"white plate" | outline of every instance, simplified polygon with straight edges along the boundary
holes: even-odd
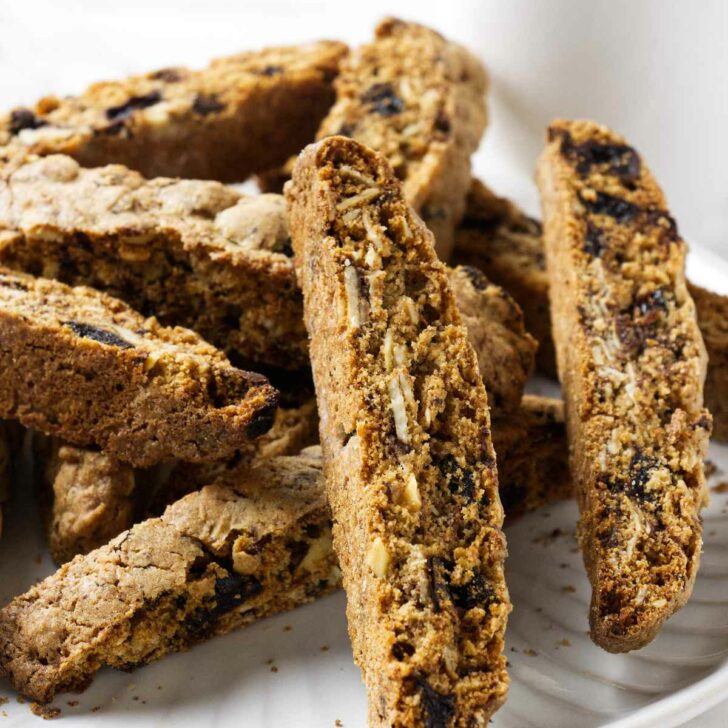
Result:
[[[526,516],[507,528],[510,555],[507,566],[507,577],[514,604],[506,642],[512,680],[509,701],[492,722],[495,728],[562,728],[566,726],[631,728],[679,726],[728,696],[728,493],[714,493],[705,515],[705,548],[693,597],[646,649],[627,655],[609,655],[598,648],[586,637],[589,587],[574,540],[575,503],[563,503]],[[185,654],[175,655],[130,674],[104,669],[86,694],[61,696],[54,704],[61,709],[66,728],[102,722],[106,726],[126,726],[132,718],[139,728],[173,724],[198,728],[234,726],[317,728],[340,722],[348,728],[366,726],[365,697],[359,674],[352,661],[344,617],[344,596],[340,594],[202,645]],[[19,484],[7,518],[7,532],[0,544],[0,602],[4,602],[53,570],[44,546],[29,483]],[[693,270],[705,273],[695,281],[720,290],[728,281],[728,266],[721,259],[695,249]],[[19,705],[6,684],[0,682],[0,697],[10,701],[0,708],[1,726],[20,728],[37,724],[27,705]],[[711,483],[728,479],[728,448],[712,444],[710,458],[719,468]]]

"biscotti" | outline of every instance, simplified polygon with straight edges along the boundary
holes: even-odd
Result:
[[[61,283],[0,269],[0,417],[16,419],[24,424],[81,446],[97,445],[122,461],[145,467],[167,458],[206,462],[230,455],[246,441],[266,432],[271,426],[276,405],[276,392],[262,376],[233,368],[223,354],[189,330],[164,328],[153,318],[146,319],[112,297],[84,287],[71,288]]]
[[[453,263],[468,265],[482,270],[493,283],[503,287],[512,295],[523,311],[526,328],[538,341],[537,364],[539,371],[550,376],[557,375],[548,299],[548,283],[540,222],[527,216],[511,202],[494,194],[481,181],[473,180],[469,193],[465,216],[456,231]],[[688,283],[688,288],[695,303],[699,324],[708,355],[707,378],[705,384],[705,401],[713,417],[713,438],[728,441],[728,408],[724,403],[728,397],[728,337],[724,323],[728,318],[728,298]]]
[[[564,393],[572,472],[580,507],[579,539],[593,589],[590,619],[592,639],[607,650],[617,652],[640,648],[655,636],[666,619],[689,599],[696,574],[702,542],[700,511],[706,499],[703,462],[710,430],[710,416],[703,407],[703,386],[707,358],[684,275],[685,246],[668,211],[661,190],[635,150],[609,129],[589,121],[557,121],[549,127],[547,145],[538,162],[537,179],[542,198],[545,247],[550,284],[550,302],[559,373]]]
[[[491,283],[479,269],[468,266],[459,266],[453,269],[446,269],[449,281],[463,324],[467,328],[468,337],[478,359],[479,370],[488,394],[490,410],[504,415],[519,408],[526,382],[533,370],[538,342],[525,330],[523,313],[512,297],[502,288]]]
[[[708,354],[708,365],[705,386],[705,396],[706,404],[713,418],[713,436],[717,439],[728,442],[728,297],[704,289],[695,285],[688,284],[688,289],[695,303],[698,321],[705,343]]]
[[[78,554],[84,554],[106,543],[139,520],[138,513],[137,471],[131,466],[105,453],[62,443],[33,432],[34,470],[45,525],[47,542],[52,557],[57,564],[65,563]]]
[[[49,702],[57,692],[84,689],[102,665],[130,669],[265,617],[301,605],[338,586],[340,576],[328,541],[328,511],[320,484],[320,460],[308,455],[269,460],[232,485],[210,485],[171,506],[160,518],[144,521],[98,550],[77,558],[0,611],[0,670],[20,693],[40,702]]]
[[[424,26],[388,18],[378,25],[373,42],[358,49],[345,60],[335,84],[336,102],[320,126],[317,139],[334,134],[350,137],[385,155],[403,185],[404,194],[433,232],[440,257],[446,261],[452,248],[454,229],[464,212],[466,195],[470,181],[470,156],[477,148],[486,125],[485,95],[488,79],[480,62],[465,49]]]
[[[327,495],[333,516],[333,539],[347,591],[349,628],[355,655],[368,689],[370,726],[484,725],[504,699],[508,682],[502,650],[505,625],[510,604],[503,576],[505,543],[486,393],[444,269],[435,254],[432,235],[404,200],[401,186],[384,157],[349,139],[333,136],[303,150],[287,190],[292,240],[300,280],[318,403]]]
[[[45,97],[32,108],[17,108],[0,117],[0,146],[17,146],[40,155],[67,153],[89,168],[117,162],[150,176],[188,177],[236,182],[281,163],[315,137],[317,127],[334,100],[333,81],[347,49],[342,43],[324,41],[305,45],[276,48],[219,59],[203,70],[193,71],[183,68],[169,68],[119,81],[96,83],[78,97]]]
[[[493,443],[497,456],[501,501],[508,519],[535,510],[546,505],[573,497],[573,486],[569,470],[568,449],[562,400],[527,394],[523,398],[520,406],[517,410],[492,418]]]
[[[540,371],[553,377],[556,373],[555,355],[551,333],[551,322],[548,298],[548,283],[540,222],[526,215],[508,200],[497,196],[477,179],[473,179],[468,194],[465,215],[456,230],[452,264],[467,265],[482,270],[492,282],[506,289],[514,298],[523,311],[526,330],[538,340],[537,365]]]
[[[84,170],[69,157],[57,155],[39,159],[13,159],[0,170],[0,264],[74,285],[90,285],[122,299],[137,310],[157,316],[163,324],[188,326],[242,364],[253,361],[292,370],[308,363],[301,297],[294,278],[284,199],[276,195],[244,196],[216,182],[158,178],[150,181],[119,165]]]

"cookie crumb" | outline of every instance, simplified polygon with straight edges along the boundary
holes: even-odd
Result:
[[[270,667],[270,671],[273,673],[278,673],[279,670],[277,666],[274,665]]]
[[[562,587],[562,591],[566,593],[575,593],[576,590],[574,586],[570,585],[566,585]]]
[[[728,481],[723,481],[711,487],[711,491],[715,493],[728,493]]]
[[[569,640],[565,638],[562,638],[557,644],[558,646],[567,647],[571,646],[571,644]]]
[[[66,702],[69,707],[75,707],[79,705],[79,701],[77,700],[70,700]]]
[[[284,632],[289,632],[293,630],[293,629],[292,625],[288,624],[290,625],[285,625],[283,629]]]
[[[532,657],[537,657],[539,653],[533,649],[531,648],[527,648],[529,649],[524,650],[524,654],[525,654]]]
[[[344,727],[342,726],[344,725],[343,723],[340,719],[336,719],[334,722],[334,725],[338,728]]]
[[[33,714],[46,720],[51,720],[57,718],[61,715],[61,709],[55,706],[45,706],[35,702],[30,704],[30,709]]]
[[[101,710],[101,706],[94,706],[91,710],[92,713],[95,713],[100,711]]]
[[[7,704],[9,701],[9,699],[5,697],[0,697],[0,706]]]
[[[328,645],[322,645],[320,649],[321,652],[326,652],[330,649]]]

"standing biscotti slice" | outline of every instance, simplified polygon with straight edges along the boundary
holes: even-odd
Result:
[[[470,180],[470,156],[477,149],[486,124],[485,94],[487,85],[486,73],[478,60],[465,49],[424,26],[388,18],[379,24],[373,42],[360,48],[343,62],[341,72],[335,83],[336,102],[320,126],[317,139],[336,134],[353,138],[384,155],[403,184],[405,197],[420,213],[434,235],[440,257],[446,261],[452,248],[454,228],[462,216]]]
[[[214,635],[227,633],[263,617],[299,606],[338,586],[339,572],[330,546],[329,515],[320,481],[320,459],[305,454],[267,461],[232,485],[210,485],[171,506],[160,518],[145,521],[87,556],[78,557],[0,611],[0,674],[5,674],[20,693],[40,702],[50,701],[57,692],[84,689],[102,665],[128,669],[154,661],[168,653],[185,649]]]
[[[544,213],[544,238],[550,284],[550,301],[559,373],[564,391],[572,470],[580,506],[580,541],[593,590],[590,620],[593,639],[607,650],[618,652],[639,648],[654,638],[664,621],[688,600],[696,574],[701,546],[700,510],[706,498],[703,465],[711,419],[702,406],[706,358],[693,303],[686,287],[684,272],[685,248],[657,184],[636,151],[610,130],[589,121],[556,121],[548,130],[548,144],[538,163],[537,175]]]
[[[324,41],[305,45],[269,49],[215,60],[208,68],[196,72],[183,68],[170,68],[120,81],[96,83],[78,97],[45,97],[32,109],[18,108],[0,117],[0,146],[11,145],[42,155],[65,152],[87,167],[119,162],[150,176],[188,177],[236,182],[280,164],[314,138],[318,124],[334,101],[333,80],[347,48],[341,43]]]
[[[74,285],[90,285],[120,298],[139,311],[153,313],[164,324],[187,326],[240,362],[254,362],[292,369],[308,364],[300,294],[293,270],[284,199],[277,195],[245,196],[216,182],[160,178],[149,180],[119,165],[84,170],[68,156],[56,155],[41,159],[13,159],[0,169],[0,264]]]
[[[146,319],[117,300],[87,288],[70,288],[60,283],[0,269],[0,417],[11,418],[78,445],[98,445],[120,459],[138,466],[147,466],[167,458],[206,462],[229,455],[244,443],[268,430],[272,424],[277,394],[264,377],[233,368],[223,354],[189,330],[162,328],[154,318]]]
[[[401,186],[384,157],[349,139],[333,137],[306,148],[298,160],[287,193],[296,264],[301,283],[319,411],[327,493],[334,520],[333,536],[347,591],[349,627],[355,654],[368,690],[371,726],[483,725],[506,697],[507,683],[502,639],[510,604],[503,576],[505,543],[486,393],[443,266],[436,258],[432,236],[404,199]]]

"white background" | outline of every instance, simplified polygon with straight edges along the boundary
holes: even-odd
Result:
[[[637,146],[661,182],[685,238],[727,256],[728,250],[728,2],[721,0],[682,1],[614,0],[593,3],[582,0],[518,0],[411,2],[284,0],[253,1],[231,0],[128,0],[104,1],[0,0],[0,108],[31,103],[44,93],[75,93],[91,82],[175,64],[202,66],[211,57],[267,45],[330,37],[354,43],[367,40],[378,17],[390,13],[424,21],[464,43],[481,56],[491,72],[491,124],[475,163],[476,171],[500,192],[513,196],[535,214],[538,208],[531,175],[545,125],[554,116],[591,117],[613,126]],[[728,727],[728,703],[693,724],[701,728]]]

